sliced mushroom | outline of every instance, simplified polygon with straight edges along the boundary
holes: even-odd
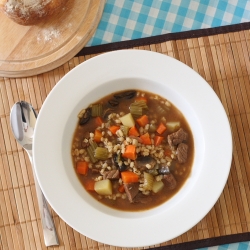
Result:
[[[120,172],[122,172],[128,169],[127,168],[127,167],[124,163],[123,159],[120,154],[114,154],[113,156],[113,160],[114,164],[116,167],[117,168],[118,168]],[[120,167],[119,163],[121,160],[122,164]]]
[[[108,102],[111,107],[115,107],[119,105],[119,103],[116,99],[112,99],[108,101]]]
[[[133,99],[131,98],[135,97],[136,93],[136,91],[132,90],[131,91],[127,91],[116,94],[113,96],[117,99]]]
[[[151,167],[151,169],[154,168],[155,164],[157,163],[155,159],[150,156],[139,156],[135,161],[135,163],[136,167],[141,168],[147,168],[146,164],[147,165],[148,163]]]
[[[82,125],[86,124],[90,119],[91,115],[91,109],[89,108],[88,107],[85,111],[85,112],[79,120],[79,124]]]

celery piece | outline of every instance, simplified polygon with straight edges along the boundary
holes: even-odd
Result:
[[[144,181],[143,186],[145,190],[152,190],[153,184],[154,183],[154,179],[153,175],[150,174],[146,172],[144,172]]]
[[[99,147],[98,146],[95,150],[94,156],[95,158],[100,160],[104,160],[108,159],[108,154],[109,156],[107,148]]]
[[[158,172],[156,168],[152,168],[154,169],[150,169],[149,168],[148,173],[154,176],[158,175]]]
[[[138,117],[143,115],[143,109],[140,107],[135,106],[131,106],[130,109],[131,114],[134,116]]]
[[[148,108],[148,107],[145,101],[137,101],[133,103],[132,103],[129,108],[130,109],[130,113],[134,116],[136,117],[141,116],[147,112]]]
[[[168,106],[164,105],[158,105],[156,108],[156,113],[160,115],[162,115],[166,114],[166,111],[167,113],[170,109]]]
[[[127,126],[122,125],[120,128],[124,135],[127,136],[128,135],[129,127]]]
[[[149,131],[148,129],[149,132],[154,133],[156,130],[157,129],[156,124],[150,124],[149,127]]]
[[[148,109],[147,103],[144,101],[135,101],[137,102],[133,102],[130,106],[130,107],[134,106],[135,107],[140,107],[144,109]]]
[[[98,160],[99,159],[95,158],[94,153],[95,155],[95,150],[97,147],[97,146],[96,142],[92,141],[90,141],[90,143],[86,150],[87,150],[87,152],[89,156],[92,163],[96,163]]]
[[[91,108],[91,113],[92,117],[102,116],[103,112],[103,108],[102,104],[98,103],[99,104],[93,104]]]

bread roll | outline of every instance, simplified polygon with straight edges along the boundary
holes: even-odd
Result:
[[[4,12],[8,17],[17,23],[23,25],[33,25],[43,20],[47,17],[52,15],[60,9],[66,1],[67,0],[0,0],[0,10]]]

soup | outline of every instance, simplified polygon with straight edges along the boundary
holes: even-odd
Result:
[[[178,109],[166,99],[152,93],[136,90],[130,90],[111,94],[81,110],[78,116],[79,120],[73,136],[72,147],[72,155],[73,165],[80,182],[90,195],[103,204],[116,209],[127,211],[136,211],[150,209],[165,202],[178,192],[190,175],[194,156],[194,145],[192,133],[186,119]]]

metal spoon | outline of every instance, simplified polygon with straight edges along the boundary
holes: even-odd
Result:
[[[32,167],[34,178],[39,207],[44,236],[45,244],[46,246],[59,245],[59,243],[55,227],[50,212],[48,208],[47,202],[39,186],[34,170],[33,166],[32,153],[32,146],[34,129],[37,116],[36,112],[30,104],[24,101],[22,101],[14,104],[11,110],[10,117],[10,121],[13,134],[16,139],[19,143],[26,151],[29,157]]]

